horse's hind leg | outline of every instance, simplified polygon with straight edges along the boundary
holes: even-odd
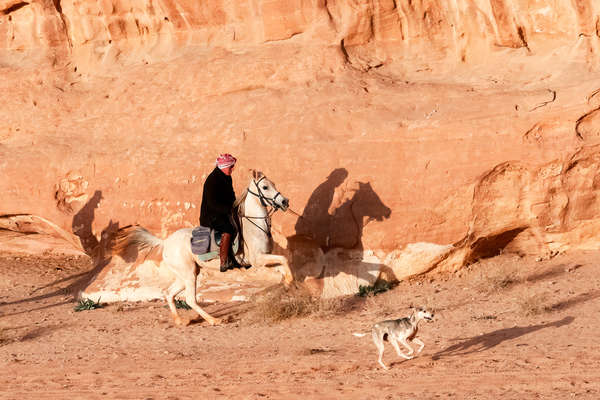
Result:
[[[167,302],[172,316],[176,325],[185,325],[189,324],[189,321],[183,321],[178,314],[174,300],[175,296],[185,289],[185,285],[180,279],[176,278],[175,282],[169,287],[165,296]]]
[[[194,272],[196,271],[191,271],[190,273],[186,273],[184,277],[185,293],[186,301],[188,305],[211,325],[217,325],[221,323],[221,320],[210,315],[199,306],[196,299],[196,282],[197,276]]]

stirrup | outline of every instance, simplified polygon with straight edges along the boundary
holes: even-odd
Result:
[[[220,268],[220,272],[225,272],[228,270],[239,269],[244,268],[244,266],[238,263],[236,259],[234,257],[233,262],[231,258],[228,258],[228,259],[225,264],[221,265]],[[245,267],[248,268],[250,267]]]

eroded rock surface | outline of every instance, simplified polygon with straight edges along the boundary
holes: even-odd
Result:
[[[595,2],[562,0],[553,2],[497,0],[345,1],[105,1],[97,2],[0,0],[0,192],[0,212],[11,232],[21,230],[9,220],[15,215],[40,217],[77,239],[74,244],[100,262],[113,231],[136,222],[163,238],[177,229],[197,225],[202,184],[217,154],[230,151],[240,159],[233,179],[239,194],[248,183],[247,168],[259,168],[276,183],[299,215],[277,213],[272,222],[278,250],[293,259],[297,277],[325,296],[348,293],[381,277],[398,279],[427,272],[451,270],[501,250],[540,255],[597,245],[596,163],[599,132],[598,22],[600,7]]]

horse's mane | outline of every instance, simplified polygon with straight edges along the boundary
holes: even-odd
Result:
[[[245,189],[241,196],[235,200],[234,205],[233,207],[236,208],[240,207],[240,208],[243,213],[243,205],[248,193],[248,189]]]

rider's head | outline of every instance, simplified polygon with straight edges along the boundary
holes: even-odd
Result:
[[[227,153],[223,154],[221,154],[216,160],[216,165],[221,171],[227,175],[231,175],[231,173],[234,167],[237,160],[236,158],[231,155]]]

